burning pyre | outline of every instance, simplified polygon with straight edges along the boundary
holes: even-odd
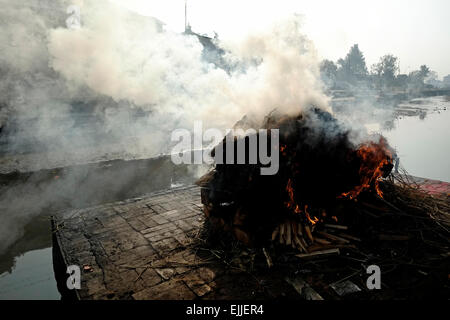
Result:
[[[368,137],[361,143],[355,145],[353,132],[348,131],[329,113],[315,108],[293,117],[271,114],[264,120],[262,128],[279,129],[279,169],[277,175],[260,175],[260,164],[216,164],[215,168],[199,180],[206,222],[198,236],[197,250],[221,261],[228,267],[246,272],[259,281],[264,274],[278,284],[279,276],[294,277],[307,274],[307,282],[333,297],[327,288],[343,279],[349,279],[363,289],[366,284],[365,274],[367,266],[376,265],[383,271],[383,283],[389,283],[375,296],[371,290],[361,295],[372,298],[400,297],[424,298],[449,296],[443,283],[448,280],[450,237],[450,196],[428,194],[406,174],[391,174],[393,153],[385,139],[379,136]],[[235,126],[244,129],[255,126],[245,117]],[[250,140],[246,137],[235,137],[235,152],[240,139]],[[223,147],[223,143],[217,146],[214,151]],[[266,273],[267,266],[274,271]]]
[[[215,227],[233,233],[237,239],[250,246],[267,246],[270,241],[277,241],[304,253],[308,253],[335,244],[347,244],[350,236],[340,236],[322,231],[322,226],[330,226],[339,229],[338,222],[345,218],[347,213],[342,208],[342,202],[356,201],[363,193],[375,197],[384,197],[379,181],[392,171],[392,151],[383,137],[372,137],[369,141],[356,146],[351,142],[350,134],[330,113],[313,108],[294,117],[282,116],[272,113],[266,117],[261,127],[268,130],[279,129],[280,162],[278,174],[270,176],[260,175],[261,164],[217,164],[215,169],[199,180],[198,184],[202,186],[202,199],[205,214]],[[249,137],[236,137],[234,141],[236,146],[239,139],[246,139],[247,147]],[[217,148],[222,148],[225,143],[221,143]],[[227,157],[224,147],[223,156]]]

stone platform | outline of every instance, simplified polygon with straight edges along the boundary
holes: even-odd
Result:
[[[54,241],[54,263],[58,287],[64,298],[89,299],[168,299],[267,299],[276,296],[287,296],[301,298],[298,293],[281,279],[282,283],[274,283],[270,292],[260,290],[259,283],[245,273],[224,267],[219,261],[204,260],[189,246],[204,221],[200,199],[200,187],[191,187],[169,190],[147,196],[85,209],[65,212],[53,217]],[[82,269],[80,290],[70,291],[66,290],[66,268],[70,265],[78,265]]]
[[[419,185],[421,189],[428,193],[432,195],[436,195],[440,196],[444,195],[446,196],[450,196],[450,183],[437,180],[422,178],[413,176],[409,176],[409,179],[413,181]]]

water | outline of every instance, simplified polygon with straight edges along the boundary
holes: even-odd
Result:
[[[383,130],[382,132],[387,138],[391,146],[395,148],[400,158],[400,163],[407,171],[411,175],[450,182],[450,102],[443,97],[437,98],[433,98],[423,99],[423,103],[420,107],[430,107],[425,117],[421,116],[403,116],[394,121],[395,128],[391,130]],[[439,106],[439,111],[434,110]]]
[[[30,251],[21,256],[15,258],[15,265],[12,273],[5,272],[0,275],[0,300],[60,300],[60,295],[56,286],[56,281],[53,273],[52,258],[52,248],[46,248],[44,249]]]

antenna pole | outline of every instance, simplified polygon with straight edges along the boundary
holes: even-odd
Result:
[[[185,32],[187,32],[187,0],[185,0]]]

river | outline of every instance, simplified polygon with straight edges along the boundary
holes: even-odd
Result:
[[[394,121],[395,128],[391,130],[386,130],[382,131],[383,135],[387,138],[391,146],[397,149],[398,156],[400,157],[400,163],[406,170],[411,175],[450,182],[450,102],[443,99],[438,102],[440,108],[427,113],[425,117],[421,116],[404,116]]]

